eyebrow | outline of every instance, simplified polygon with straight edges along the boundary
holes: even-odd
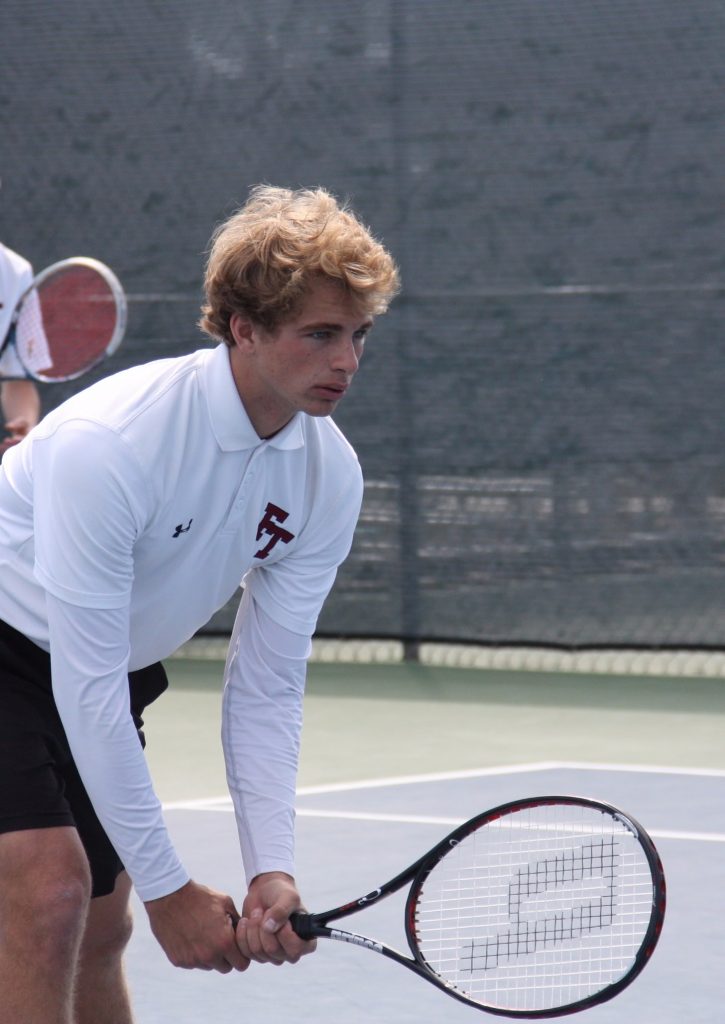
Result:
[[[317,330],[324,329],[334,331],[340,331],[344,329],[344,325],[334,322],[326,322],[314,322],[301,325],[299,329],[303,331],[310,330]],[[373,326],[373,319],[368,319],[359,325],[355,330],[368,329]]]

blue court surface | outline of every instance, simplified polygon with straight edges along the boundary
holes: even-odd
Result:
[[[562,1019],[604,1024],[716,1024],[725,1016],[725,932],[722,909],[725,902],[725,772],[712,769],[679,770],[652,766],[551,762],[301,788],[298,800],[298,883],[309,910],[324,910],[363,895],[402,870],[464,819],[512,798],[546,794],[577,794],[613,803],[642,823],[656,842],[667,875],[668,907],[663,933],[651,962],[629,988],[606,1004]],[[293,966],[253,965],[243,974],[187,972],[171,968],[149,931],[143,907],[135,906],[136,931],[127,960],[137,1019],[144,1024],[197,1024],[201,1021],[279,1024],[308,1019],[324,1024],[433,1024],[500,1019],[457,1002],[399,966],[369,951],[321,939],[317,952]],[[243,889],[235,823],[228,799],[169,802],[166,817],[183,859],[196,880],[231,893],[241,904]],[[402,927],[404,892],[347,920],[348,928],[407,950]]]

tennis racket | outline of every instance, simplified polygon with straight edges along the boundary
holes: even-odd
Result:
[[[568,1014],[607,1001],[632,982],[649,960],[659,938],[665,911],[665,879],[661,863],[651,839],[637,822],[612,806],[593,800],[568,796],[544,796],[510,802],[485,812],[461,825],[403,872],[366,896],[321,914],[293,914],[291,924],[300,938],[328,937],[370,949],[406,967],[459,1000],[484,1011],[513,1018],[544,1018]],[[333,927],[329,924],[378,902],[410,883],[405,910],[405,929],[412,959],[376,940]]]
[[[80,376],[114,352],[121,343],[126,326],[127,304],[124,291],[116,276],[105,264],[91,258],[75,257],[54,263],[38,274],[18,302],[8,334],[1,351],[11,344],[28,377],[47,382],[71,380]]]

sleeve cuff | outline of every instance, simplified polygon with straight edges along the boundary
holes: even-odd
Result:
[[[164,878],[148,884],[135,885],[136,892],[142,902],[148,902],[161,898],[179,890],[190,881],[190,876],[180,864],[174,872],[167,874]]]

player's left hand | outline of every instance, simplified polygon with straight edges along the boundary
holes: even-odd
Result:
[[[299,938],[290,925],[289,918],[292,913],[301,909],[300,897],[293,878],[283,872],[270,872],[256,876],[251,883],[243,907],[243,912],[236,929],[237,944],[244,957],[262,963],[280,964],[297,962],[301,956],[313,952],[316,947],[316,940],[306,941]]]
[[[28,419],[19,417],[6,422],[5,426],[8,436],[2,439],[0,443],[0,455],[19,442],[28,434],[33,425]]]

